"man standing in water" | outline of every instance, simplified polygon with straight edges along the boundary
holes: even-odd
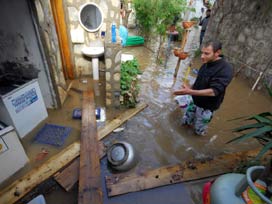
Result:
[[[199,71],[195,82],[191,87],[184,83],[180,90],[174,91],[174,95],[191,95],[193,99],[193,103],[189,105],[184,114],[182,123],[185,125],[193,125],[197,135],[205,135],[208,125],[212,118],[213,112],[219,108],[224,98],[226,88],[232,79],[233,73],[233,68],[229,63],[225,61],[221,53],[222,46],[220,42],[213,40],[207,42],[203,44],[201,52],[201,59],[203,63]]]

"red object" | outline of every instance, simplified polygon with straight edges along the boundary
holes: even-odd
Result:
[[[179,55],[179,49],[177,49],[175,48],[173,54],[174,52],[174,54],[177,58]]]
[[[196,23],[193,21],[183,21],[182,24],[183,28],[186,29],[190,28]]]
[[[202,198],[203,204],[210,204],[210,193],[211,187],[214,181],[213,179],[212,181],[210,181],[204,184],[202,194]]]
[[[188,57],[188,53],[186,52],[181,51],[181,53],[180,51],[178,55],[180,59],[183,60],[187,58]]]

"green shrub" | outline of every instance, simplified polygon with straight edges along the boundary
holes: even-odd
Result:
[[[121,104],[125,105],[127,107],[132,108],[136,106],[137,102],[137,98],[139,93],[140,87],[138,84],[138,77],[137,79],[138,74],[142,74],[141,73],[139,69],[139,64],[137,60],[138,59],[133,58],[135,59],[129,61],[123,62],[121,64],[121,81],[120,79],[121,93],[122,98],[121,100]]]
[[[190,9],[186,6],[187,2],[186,0],[135,0],[133,1],[136,12],[136,18],[138,22],[138,25],[142,32],[147,35],[154,31],[154,29],[156,33],[160,35],[165,35],[167,28],[173,23],[174,19],[178,16],[178,17],[187,10]]]

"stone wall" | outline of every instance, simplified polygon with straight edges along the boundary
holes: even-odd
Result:
[[[87,2],[84,0],[65,0],[64,2],[67,14],[68,14],[68,29],[70,29],[70,35],[73,48],[72,53],[75,63],[75,72],[77,77],[81,77],[83,75],[92,75],[92,70],[91,59],[86,57],[82,55],[81,50],[84,45],[89,45],[91,41],[99,39],[103,41],[105,46],[105,51],[104,58],[102,57],[99,58],[99,62],[100,70],[105,70],[105,72],[100,72],[100,74],[105,73],[106,81],[106,105],[109,107],[119,107],[120,105],[119,99],[120,93],[120,72],[121,50],[121,43],[119,35],[118,30],[120,19],[120,0],[96,0],[90,1],[96,4],[100,7],[103,13],[104,17],[102,27],[96,32],[91,33],[84,30],[80,24],[78,16],[79,10],[80,12],[80,7]],[[117,43],[111,43],[111,26],[114,21],[116,23],[117,33]],[[106,33],[105,37],[101,36],[102,31]]]
[[[120,71],[121,55],[121,45],[117,45],[109,43],[107,43],[105,47],[105,53],[106,73],[106,103],[107,107],[111,107],[118,108],[120,107],[120,91],[121,93],[120,86],[120,79],[121,75]]]
[[[239,0],[241,1],[233,0],[217,0],[212,9],[212,14],[205,37],[205,41],[211,38],[219,39],[223,44],[223,53],[233,64],[236,70],[243,74],[253,83],[256,79],[261,71],[265,73],[265,77],[271,85],[272,77],[271,78],[272,70],[272,55],[271,51],[272,43],[272,2],[269,0],[260,1],[256,0]]]
[[[65,99],[64,93],[63,92],[66,87],[66,83],[63,72],[62,68],[62,64],[60,52],[56,30],[52,12],[50,2],[49,0],[44,1],[42,0],[35,0],[34,3],[36,8],[37,18],[38,21],[41,40],[43,44],[43,48],[47,59],[47,63],[50,68],[50,77],[53,82],[53,86],[55,86],[56,92],[55,98],[59,104],[55,108],[59,108]]]

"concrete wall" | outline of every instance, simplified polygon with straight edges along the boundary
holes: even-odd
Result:
[[[260,0],[239,0],[241,1],[233,0],[217,0],[214,5],[212,10],[212,14],[205,37],[205,40],[212,38],[216,38],[222,41],[223,45],[223,52],[235,66],[236,70],[241,69],[241,74],[245,75],[251,81],[252,85],[258,76],[260,71],[265,71],[265,77],[272,86],[272,55],[271,51],[272,43],[272,2],[269,0],[258,1]]]
[[[40,71],[38,75],[38,79],[42,94],[47,107],[55,107],[56,103],[54,96],[54,91],[52,88],[52,84],[50,79],[49,74],[48,68],[47,68],[39,46],[39,40],[34,26],[32,17],[27,0],[15,1],[17,0],[1,0],[0,15],[0,64],[4,63],[8,61],[13,63],[17,63],[22,65],[22,71],[28,71],[27,67],[30,65],[34,67]],[[18,72],[18,77],[21,77],[19,73]]]

